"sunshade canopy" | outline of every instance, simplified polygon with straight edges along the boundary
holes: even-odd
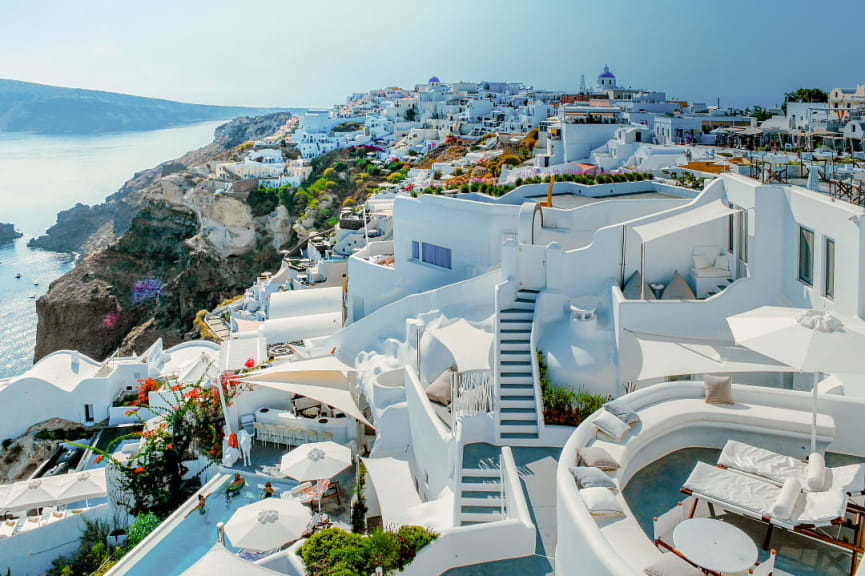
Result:
[[[242,559],[225,548],[223,544],[217,543],[202,557],[182,574],[182,576],[274,576],[280,573]]]
[[[400,517],[408,509],[421,504],[422,502],[417,492],[407,460],[390,457],[380,458],[361,458],[377,495],[383,523],[387,525],[399,524]]]
[[[865,373],[865,364],[859,356],[865,348],[865,334],[845,326],[843,322],[830,314],[818,311],[784,307],[764,306],[728,318],[727,321],[736,343],[783,363],[801,372],[833,372],[857,374]]]
[[[12,512],[20,512],[55,504],[61,486],[59,480],[63,477],[54,477],[33,479],[16,483],[11,488],[2,509]]]
[[[282,457],[279,472],[300,482],[331,478],[352,464],[352,457],[350,448],[331,441],[320,442],[303,444]]]
[[[57,504],[63,504],[95,498],[103,497],[107,494],[105,468],[95,469],[67,475],[68,479],[60,488],[57,498]]]
[[[240,508],[234,513],[225,526],[225,533],[233,546],[259,551],[270,550],[281,546],[300,537],[307,527],[311,518],[311,511],[296,499],[268,498]]]
[[[635,381],[686,374],[766,372],[789,372],[795,370],[786,365],[746,348],[719,341],[699,340],[625,330],[621,340],[623,358],[627,358],[627,363],[622,365],[624,380]]]
[[[464,372],[472,370],[490,370],[490,351],[494,338],[493,334],[475,327],[462,318],[456,321],[441,327],[426,331],[440,341],[451,353],[459,371]]]
[[[642,242],[646,242],[724,217],[737,212],[737,210],[731,208],[720,198],[689,210],[678,212],[662,219],[639,225],[633,226],[632,230],[641,238]]]

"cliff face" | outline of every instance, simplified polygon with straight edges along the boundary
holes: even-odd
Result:
[[[23,234],[16,231],[13,224],[5,223],[0,223],[0,244],[10,242],[14,240],[23,236]]]
[[[61,219],[72,227],[100,226],[95,234],[69,232],[78,247],[89,247],[87,256],[71,271],[51,284],[48,293],[37,301],[38,326],[35,361],[58,349],[75,349],[101,360],[119,348],[124,353],[141,352],[161,336],[168,347],[190,337],[194,314],[246,289],[261,271],[279,267],[279,250],[293,240],[290,216],[282,206],[266,216],[254,217],[246,200],[247,193],[214,193],[205,163],[236,156],[231,146],[272,133],[288,119],[286,114],[234,121],[217,129],[217,141],[184,157],[137,174],[103,205],[78,212],[93,215],[92,222],[69,215]],[[112,212],[104,221],[99,218],[103,210]],[[60,238],[56,230],[47,238]]]
[[[103,203],[92,206],[81,204],[58,214],[57,223],[47,230],[46,235],[28,241],[28,246],[63,252],[78,252],[86,255],[106,247],[128,230],[135,215],[148,198],[161,193],[161,179],[167,176],[194,171],[197,166],[233,158],[235,154],[232,149],[243,142],[262,138],[273,133],[291,118],[291,114],[286,111],[254,117],[240,117],[217,127],[213,143],[193,151],[177,159],[168,161],[137,173]]]

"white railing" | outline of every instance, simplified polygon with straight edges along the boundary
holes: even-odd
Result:
[[[463,417],[489,412],[493,410],[493,382],[491,370],[470,370],[470,371],[454,373],[451,380],[451,408],[452,430],[455,429],[456,422]]]

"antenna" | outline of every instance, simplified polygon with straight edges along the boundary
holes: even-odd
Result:
[[[581,94],[585,94],[586,92],[585,74],[581,74],[580,82],[579,91]]]

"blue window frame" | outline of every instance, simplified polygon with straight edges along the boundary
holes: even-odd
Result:
[[[420,258],[420,251],[419,242],[417,241],[412,241],[411,245],[412,247],[412,259],[417,260],[421,259]]]
[[[446,269],[451,269],[452,260],[451,249],[424,242],[422,246],[422,262]]]

